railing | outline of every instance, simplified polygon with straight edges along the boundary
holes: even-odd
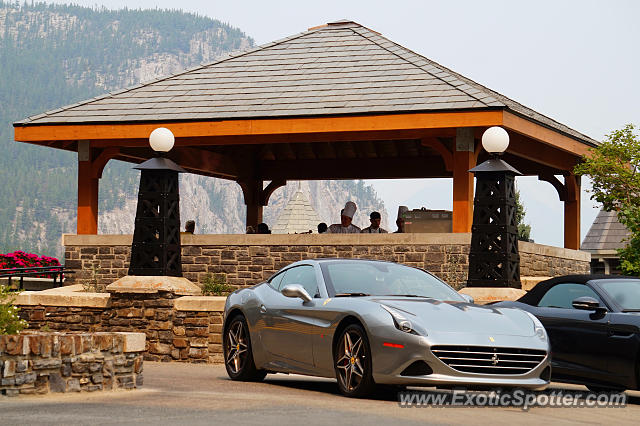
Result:
[[[46,266],[44,267],[30,267],[22,268],[0,269],[0,278],[8,278],[7,286],[11,287],[11,282],[13,278],[19,278],[19,290],[23,290],[23,281],[24,277],[40,277],[44,276],[53,279],[53,287],[58,287],[62,286],[62,282],[65,273],[75,273],[75,271],[65,269],[64,266]]]

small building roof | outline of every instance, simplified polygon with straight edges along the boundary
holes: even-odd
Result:
[[[318,215],[301,189],[298,189],[289,202],[284,208],[272,229],[272,233],[277,234],[284,234],[307,233],[309,230],[316,231],[318,223],[322,222]]]
[[[590,228],[582,243],[581,250],[589,251],[595,254],[609,252],[613,253],[615,250],[625,247],[624,240],[631,236],[630,231],[618,221],[616,212],[612,211],[607,211],[601,210],[598,214]]]
[[[598,144],[595,140],[547,117],[401,46],[375,32],[352,21],[338,21],[213,62],[167,77],[54,110],[14,123],[16,127],[28,125],[129,123],[159,121],[203,121],[229,119],[270,118],[359,114],[504,109],[553,129],[589,145]]]

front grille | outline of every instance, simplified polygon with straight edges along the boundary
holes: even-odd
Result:
[[[543,360],[547,354],[544,350],[513,348],[490,347],[482,346],[463,346],[441,345],[431,347],[432,352],[442,361],[453,369],[463,372],[485,374],[514,375],[525,374],[537,367]]]

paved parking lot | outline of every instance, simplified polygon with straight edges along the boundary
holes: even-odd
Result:
[[[614,424],[635,423],[640,416],[640,392],[628,392],[629,400],[626,408],[534,408],[526,412],[518,408],[489,407],[425,408],[400,408],[393,393],[380,393],[373,399],[357,400],[345,398],[337,394],[335,381],[290,375],[268,375],[264,383],[239,383],[228,380],[223,366],[215,365],[146,362],[145,367],[145,384],[141,390],[84,394],[61,394],[12,398],[0,397],[0,425],[62,424],[89,424],[93,425],[134,424],[174,425],[181,424],[304,425],[325,424],[342,425],[407,424],[516,424],[520,422],[543,424]],[[554,384],[553,389],[584,390],[584,387]]]

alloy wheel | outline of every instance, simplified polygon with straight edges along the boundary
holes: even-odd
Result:
[[[242,321],[238,320],[233,322],[228,329],[226,337],[227,358],[226,362],[232,373],[239,374],[247,361],[248,350],[246,330]]]
[[[365,343],[361,334],[355,329],[345,331],[339,344],[337,350],[337,355],[336,368],[338,379],[341,383],[342,387],[348,392],[353,392],[359,387],[364,378],[367,373],[365,369],[368,361],[366,357]]]

